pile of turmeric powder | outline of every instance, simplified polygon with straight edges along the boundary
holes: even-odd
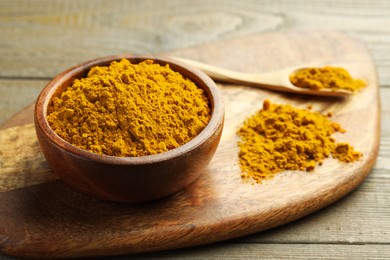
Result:
[[[313,89],[326,89],[337,90],[356,91],[362,89],[366,84],[363,80],[359,79],[354,79],[346,69],[339,67],[326,66],[322,68],[310,68],[302,69],[298,70],[290,75],[290,80],[292,84],[299,87]]]
[[[162,66],[149,59],[134,65],[127,59],[111,62],[110,66],[99,66],[93,67],[85,78],[77,79],[58,96],[52,99],[48,109],[47,119],[53,130],[61,137],[70,143],[78,147],[95,153],[113,156],[142,156],[160,153],[176,148],[188,142],[200,133],[208,123],[211,115],[209,101],[203,90],[177,72],[173,71],[168,65]]]
[[[337,123],[330,121],[328,117],[308,109],[301,109],[295,108],[290,105],[282,105],[272,104],[266,99],[263,104],[263,108],[246,120],[237,133],[240,138],[239,145],[240,149],[239,154],[239,161],[242,172],[243,179],[252,179],[259,183],[266,179],[270,179],[283,170],[303,170],[312,171],[318,164],[321,165],[324,159],[332,154],[334,158],[344,162],[350,162],[358,160],[362,155],[361,153],[356,151],[347,143],[338,143],[330,136],[336,132],[344,133],[346,131]]]

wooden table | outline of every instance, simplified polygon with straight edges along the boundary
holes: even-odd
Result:
[[[66,68],[92,58],[113,54],[128,53],[160,53],[220,40],[226,40],[271,31],[336,29],[356,37],[367,45],[377,67],[381,87],[382,115],[381,144],[377,162],[369,176],[357,190],[336,203],[316,213],[281,227],[249,236],[200,247],[149,254],[142,257],[191,258],[203,259],[250,258],[277,259],[315,258],[390,259],[390,202],[387,197],[390,190],[389,125],[390,73],[390,2],[386,1],[299,1],[259,1],[255,3],[243,1],[81,1],[49,1],[0,1],[0,124],[5,122],[14,114],[34,101],[42,88],[51,78]],[[0,259],[14,259],[3,255]]]

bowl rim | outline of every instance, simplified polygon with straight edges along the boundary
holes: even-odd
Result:
[[[139,165],[150,164],[170,160],[190,152],[209,140],[215,133],[224,121],[224,105],[222,96],[214,81],[202,71],[165,56],[159,55],[137,55],[125,54],[123,55],[114,55],[96,58],[71,67],[55,76],[42,90],[37,99],[34,111],[34,122],[36,127],[39,127],[45,138],[60,149],[66,152],[85,159],[103,163],[121,165]],[[76,75],[80,73],[88,71],[95,66],[104,66],[114,61],[118,61],[123,58],[138,62],[149,59],[153,60],[161,65],[169,64],[172,70],[177,71],[182,74],[180,71],[186,71],[186,77],[193,81],[196,77],[204,86],[197,86],[205,90],[211,106],[211,116],[210,120],[204,129],[195,137],[188,142],[178,147],[165,152],[156,154],[136,157],[121,157],[95,153],[78,147],[68,142],[61,137],[52,129],[47,120],[47,109],[50,102],[57,89],[65,82]]]

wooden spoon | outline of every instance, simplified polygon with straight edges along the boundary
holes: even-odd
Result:
[[[321,96],[328,96],[341,97],[350,95],[353,92],[345,90],[317,89],[311,89],[298,87],[292,84],[289,78],[290,75],[296,71],[305,67],[291,67],[281,70],[264,73],[246,73],[228,70],[197,61],[176,57],[170,57],[187,65],[195,67],[199,69],[214,79],[219,81],[239,83],[259,87],[270,90],[277,91],[297,93]]]

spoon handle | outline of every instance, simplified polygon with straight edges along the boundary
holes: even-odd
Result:
[[[233,80],[246,80],[246,77],[247,73],[244,73],[230,70],[218,67],[208,64],[193,60],[183,59],[185,58],[172,57],[176,60],[199,69],[208,75],[212,78],[218,80],[228,81]]]
[[[218,67],[204,63],[192,60],[176,57],[171,58],[188,65],[199,69],[215,80],[234,83],[241,83],[258,87],[274,91],[288,92],[321,96],[334,96],[343,97],[351,94],[350,92],[339,90],[340,91],[326,90],[314,90],[296,87],[292,84],[289,78],[290,73],[296,70],[298,68],[287,68],[283,70],[257,74],[251,73],[246,73],[234,71]]]
[[[280,73],[272,72],[271,73],[255,74],[234,71],[218,67],[208,64],[197,61],[185,59],[184,58],[172,57],[176,60],[199,69],[215,80],[218,80],[226,82],[230,82],[249,83],[259,85],[280,85],[283,83],[285,84],[286,82],[282,82],[282,79]]]

